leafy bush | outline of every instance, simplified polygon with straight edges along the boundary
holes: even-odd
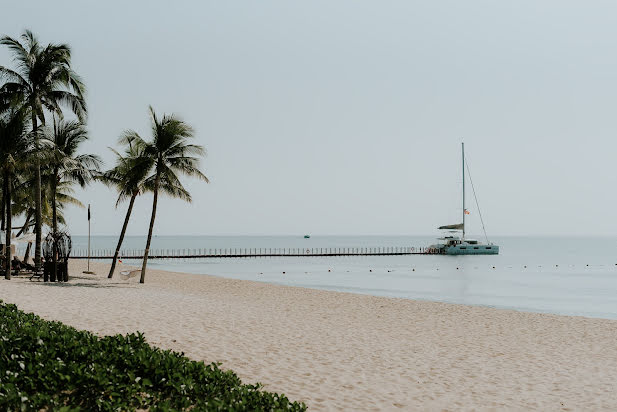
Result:
[[[46,321],[33,314],[21,312],[15,305],[5,304],[0,301],[0,410],[43,410],[47,409],[67,411],[81,410],[118,411],[145,409],[156,411],[181,410],[233,411],[276,410],[305,411],[306,407],[303,403],[291,402],[283,395],[262,391],[260,385],[243,384],[234,372],[221,370],[216,364],[206,365],[202,362],[191,361],[182,354],[153,347],[146,343],[143,334],[116,335],[100,338],[86,331],[80,331],[58,322]]]

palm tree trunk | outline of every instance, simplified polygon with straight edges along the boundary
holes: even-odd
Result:
[[[36,159],[35,172],[35,208],[36,212],[35,215],[35,256],[34,261],[36,270],[39,271],[41,266],[41,247],[42,221],[41,198],[41,184],[40,161],[38,154],[39,148],[39,138],[36,132],[37,126],[36,105],[34,100],[31,101],[32,115],[32,128],[35,138],[35,149],[37,153]]]
[[[32,213],[29,211],[26,216],[26,218],[25,222],[23,226],[17,234],[16,236],[19,237],[22,233],[26,232],[28,227],[30,223],[30,220],[32,216]]]
[[[33,242],[28,242],[28,243],[24,256],[24,262],[27,263],[28,263],[28,259],[29,260],[32,243]]]
[[[2,200],[0,213],[1,215],[0,230],[5,230],[5,220],[6,216],[5,211],[5,207],[6,201],[5,203],[6,194],[5,185],[3,181],[3,183]]]
[[[132,211],[133,207],[137,194],[135,191],[131,197],[129,205],[121,232],[116,249],[114,255],[108,278],[112,279],[120,249],[122,244]]]
[[[153,202],[152,212],[146,246],[144,253],[144,257],[140,279],[140,283],[145,283],[145,276],[148,257],[151,240],[156,213],[159,186],[160,180],[160,176],[158,172],[157,172],[154,189]]]
[[[6,260],[5,275],[5,279],[10,280],[11,278],[11,220],[12,216],[11,205],[11,183],[9,179],[9,175],[8,171],[5,175],[5,179],[7,180],[6,187],[7,188],[5,197],[6,205],[5,209],[6,211],[6,239],[5,243],[6,247],[6,255],[5,253]]]
[[[54,173],[52,177],[52,222],[53,244],[53,277],[52,281],[60,280],[57,275],[58,270],[57,263],[58,256],[57,237],[57,219],[56,196],[58,176],[58,169],[54,167]]]

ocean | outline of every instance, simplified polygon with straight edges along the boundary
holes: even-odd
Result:
[[[490,240],[500,246],[500,254],[496,256],[467,256],[417,255],[395,256],[229,258],[151,260],[148,265],[153,268],[294,286],[393,297],[486,306],[527,311],[617,319],[617,238],[569,237],[498,237]],[[433,237],[403,236],[312,236],[309,240],[299,236],[154,236],[151,249],[278,248],[395,247],[424,247],[436,242]],[[115,236],[92,236],[92,249],[113,249],[117,241]],[[143,249],[146,236],[127,236],[123,245],[124,249]],[[73,251],[87,249],[87,236],[73,236]],[[137,265],[137,260],[124,260],[124,264]]]

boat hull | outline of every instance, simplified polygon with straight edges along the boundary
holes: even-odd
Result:
[[[443,253],[447,255],[495,255],[499,254],[499,245],[476,245],[464,244],[462,245],[457,245],[445,246],[443,249]]]

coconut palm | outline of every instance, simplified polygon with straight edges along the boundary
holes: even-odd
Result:
[[[112,278],[115,270],[116,264],[133,208],[137,196],[143,193],[147,190],[146,180],[151,172],[154,162],[152,158],[143,155],[139,148],[139,145],[134,145],[131,139],[131,132],[126,132],[119,140],[126,145],[124,153],[120,153],[113,149],[110,149],[116,154],[116,165],[111,169],[103,174],[101,179],[106,185],[115,187],[119,193],[116,204],[116,208],[122,202],[129,199],[129,204],[121,231],[108,276],[108,278]]]
[[[61,120],[57,123],[54,118],[53,128],[45,129],[46,137],[44,143],[49,149],[44,157],[45,163],[51,174],[52,233],[56,234],[58,230],[57,207],[57,186],[62,182],[69,184],[77,183],[84,188],[98,173],[102,162],[98,156],[90,154],[78,154],[79,147],[89,138],[85,126],[78,121],[67,121]],[[57,245],[54,241],[53,249],[54,279],[57,272]]]
[[[200,158],[205,154],[204,147],[188,143],[189,139],[194,137],[194,132],[191,127],[173,115],[165,115],[159,120],[151,106],[150,109],[152,133],[152,141],[146,142],[135,131],[127,131],[123,137],[122,142],[130,142],[146,157],[150,158],[153,162],[153,174],[144,183],[153,191],[153,205],[141,274],[140,283],[144,283],[149,251],[156,214],[159,192],[190,202],[191,198],[190,194],[183,186],[178,178],[178,174],[196,177],[207,182],[207,178],[199,169]]]
[[[27,168],[32,155],[32,141],[31,137],[27,132],[27,109],[23,107],[18,110],[11,110],[0,117],[0,171],[2,175],[3,190],[2,191],[2,200],[4,205],[6,238],[5,243],[6,250],[4,255],[5,259],[5,279],[11,279],[11,254],[12,208],[12,192],[16,177],[23,169]]]
[[[0,88],[0,107],[9,104],[23,103],[29,106],[33,132],[35,137],[35,150],[39,151],[39,141],[37,131],[39,121],[45,126],[44,108],[62,117],[61,106],[67,106],[82,122],[85,118],[86,108],[84,97],[85,87],[80,79],[71,68],[71,54],[70,47],[65,44],[50,44],[42,46],[31,31],[27,30],[21,36],[21,41],[7,36],[0,38],[0,44],[7,46],[13,55],[17,70],[12,70],[0,65],[0,77],[6,81]],[[40,162],[37,158],[35,165],[35,222],[36,232],[35,265],[40,269],[42,212],[41,205],[41,181]]]
[[[25,219],[24,224],[17,235],[18,236],[29,231],[34,225],[31,218],[35,215],[34,200],[34,173],[30,173],[25,176],[21,174],[22,178],[18,185],[14,186],[13,197],[14,201],[12,206],[13,216],[25,215]],[[72,183],[62,181],[56,185],[56,217],[58,224],[65,225],[66,223],[63,212],[66,206],[70,205],[82,208],[86,207],[79,200],[72,196],[73,192]],[[53,225],[53,214],[51,204],[52,180],[52,176],[43,169],[42,180],[42,224],[51,228]],[[29,241],[24,257],[24,262],[29,262],[31,244]]]

